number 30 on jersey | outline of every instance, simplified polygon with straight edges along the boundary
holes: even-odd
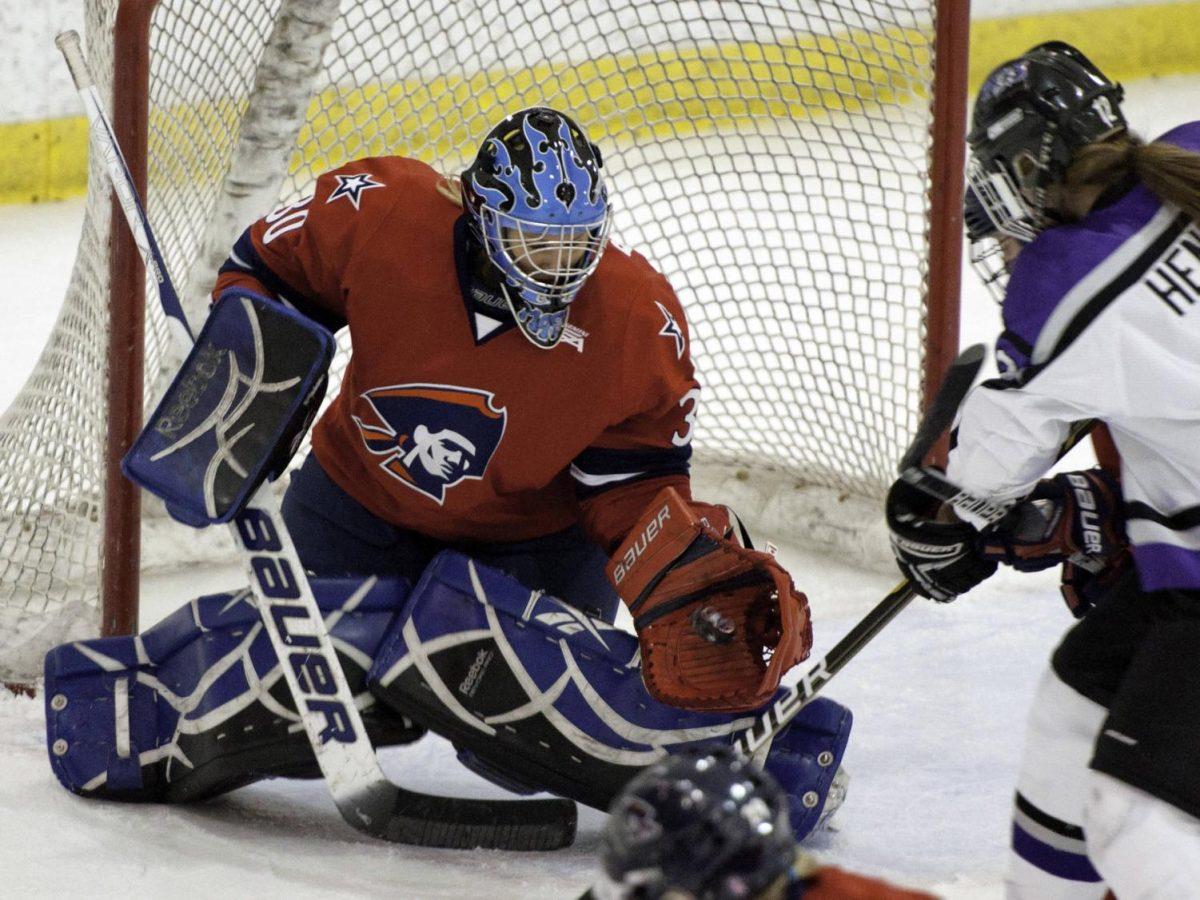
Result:
[[[700,390],[698,387],[687,391],[681,398],[678,404],[682,407],[690,406],[685,413],[683,419],[685,427],[682,432],[677,432],[672,435],[672,442],[674,446],[682,447],[688,445],[691,441],[697,413]]]
[[[265,246],[281,235],[288,232],[302,227],[308,215],[308,207],[313,197],[309,195],[294,203],[280,207],[264,217],[264,221],[268,226],[263,235],[262,242]]]

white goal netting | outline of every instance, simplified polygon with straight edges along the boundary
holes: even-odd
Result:
[[[147,211],[171,272],[197,317],[218,264],[243,226],[272,207],[305,195],[317,174],[357,155],[410,154],[454,174],[473,156],[479,140],[504,113],[537,103],[570,111],[602,148],[615,210],[614,237],[648,257],[670,280],[686,307],[703,392],[695,439],[701,469],[722,477],[744,472],[743,488],[811,486],[833,498],[878,498],[917,420],[923,355],[934,0],[699,0],[615,0],[605,5],[575,0],[160,0],[151,17]],[[87,216],[69,292],[53,336],[23,391],[0,422],[0,678],[29,677],[48,646],[73,633],[94,633],[102,525],[106,374],[108,191],[93,163]],[[116,0],[88,0],[86,47],[103,96],[111,90]],[[153,402],[167,343],[161,315],[151,300],[147,314],[147,403]],[[148,549],[147,564],[185,560],[196,542],[186,530],[164,526],[169,550]]]

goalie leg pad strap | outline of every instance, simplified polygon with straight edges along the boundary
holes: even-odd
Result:
[[[326,374],[334,348],[333,338],[325,329],[282,305],[245,291],[227,291],[213,308],[188,357],[121,465],[127,477],[163,499],[172,517],[196,527],[231,521],[262,481],[276,476],[286,465],[324,395]]]
[[[383,703],[449,739],[460,750],[460,758],[481,774],[513,791],[546,790],[604,810],[633,775],[669,751],[710,742],[730,743],[732,733],[750,725],[754,715],[684,711],[655,701],[646,691],[640,673],[636,638],[551,596],[529,590],[507,575],[449,550],[438,555],[424,573],[381,646],[367,684]],[[815,825],[846,745],[851,724],[850,712],[830,699],[818,698],[775,741],[767,765],[792,798],[793,825],[802,836]]]
[[[46,723],[51,765],[60,782],[70,791],[95,798],[178,802],[209,797],[272,775],[312,777],[320,775],[274,652],[249,591],[199,597],[139,636],[105,638],[64,644],[48,652],[45,665]],[[352,691],[367,702],[364,718],[373,743],[408,743],[424,731],[375,705],[363,685],[379,642],[407,595],[408,583],[397,579],[314,579],[314,594],[324,614]],[[304,677],[319,679],[324,675],[311,659],[302,662]]]

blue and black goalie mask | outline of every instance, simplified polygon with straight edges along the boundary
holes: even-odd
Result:
[[[473,164],[461,175],[463,200],[471,230],[502,277],[502,291],[521,332],[537,347],[550,348],[557,344],[567,323],[569,306],[598,263],[606,244],[612,216],[602,175],[600,153],[570,117],[546,107],[535,107],[510,115],[487,135]]]

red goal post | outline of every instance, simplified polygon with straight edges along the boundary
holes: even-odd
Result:
[[[784,4],[703,0],[650,4],[621,0],[596,8],[582,0],[349,2],[285,0],[275,16],[267,0],[88,0],[85,44],[103,96],[110,89],[114,124],[172,272],[197,315],[213,273],[239,230],[267,209],[301,196],[319,172],[360,154],[403,153],[456,172],[501,113],[540,102],[574,113],[604,152],[617,209],[616,237],[647,255],[672,281],[688,313],[705,398],[696,431],[698,479],[773,528],[805,519],[810,508],[863,501],[870,516],[923,406],[957,351],[969,0],[878,0],[853,11],[832,0]],[[32,636],[28,647],[0,644],[0,678],[20,677],[44,643],[75,633],[76,624],[41,627],[41,618],[83,614],[102,596],[101,630],[107,634],[136,630],[140,553],[139,499],[116,467],[163,372],[172,368],[160,314],[144,305],[145,273],[101,177],[95,176],[69,300],[39,371],[0,423],[0,459],[30,456],[47,460],[47,472],[0,474],[0,486],[17,498],[0,515],[5,561],[0,571],[0,625]],[[54,466],[80,467],[43,428],[46,395],[71,390],[95,420],[76,448],[92,471],[64,476]],[[814,531],[828,539],[832,513],[819,512]],[[192,550],[187,536],[171,541],[168,555]],[[832,531],[861,532],[861,519]]]

